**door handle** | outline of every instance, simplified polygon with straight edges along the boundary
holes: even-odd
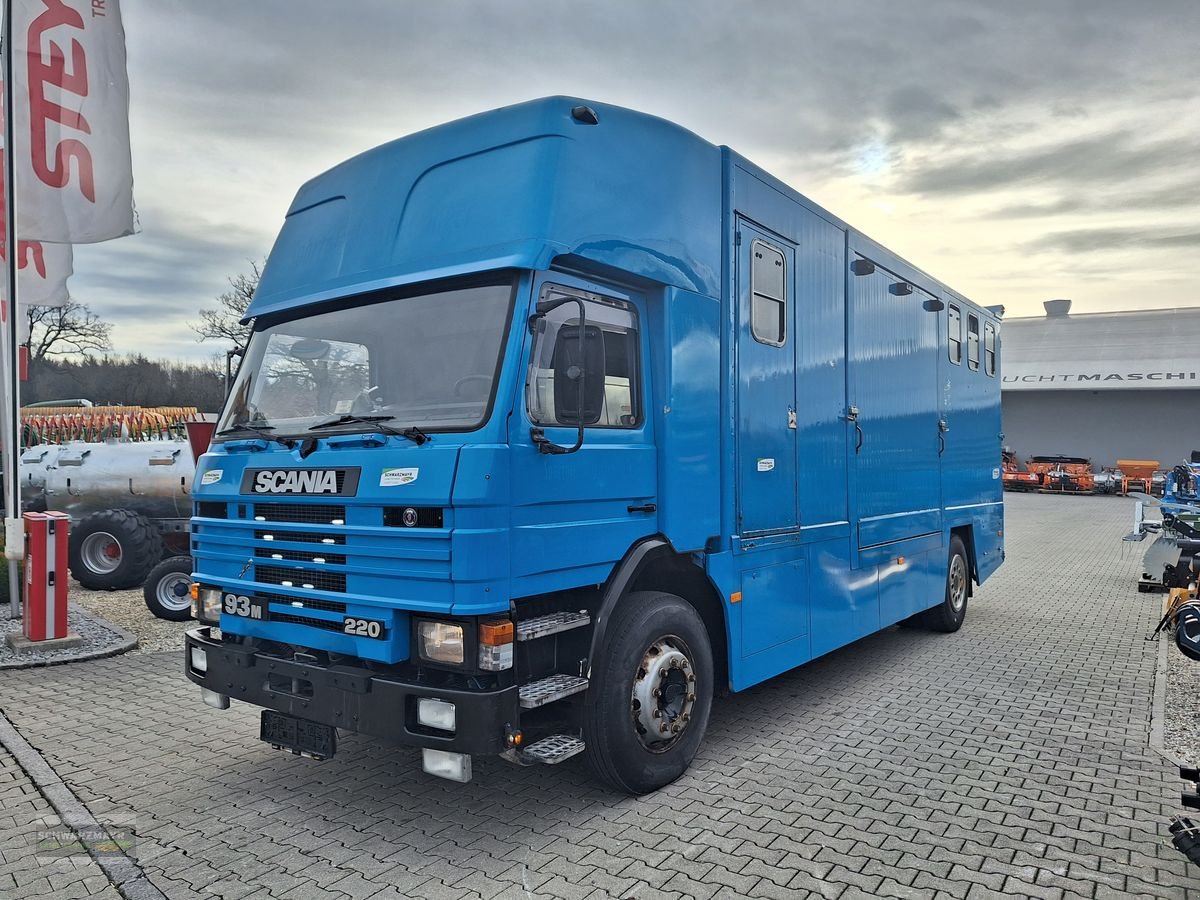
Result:
[[[854,424],[856,431],[856,438],[855,453],[858,454],[861,450],[864,440],[864,434],[863,430],[856,420],[854,420]]]
[[[631,505],[627,507],[627,511],[631,513],[640,512],[651,513],[656,512],[657,508],[655,503],[648,503],[647,504],[637,505]]]

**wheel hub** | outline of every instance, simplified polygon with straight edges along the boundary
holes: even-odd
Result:
[[[686,645],[677,638],[670,636],[659,639],[648,648],[642,659],[635,677],[631,697],[631,714],[637,735],[644,746],[656,752],[661,752],[675,743],[687,729],[696,699],[696,684],[695,667],[687,652]]]
[[[84,539],[81,545],[80,552],[83,562],[91,571],[101,574],[107,574],[116,570],[120,565],[123,555],[121,545],[112,534],[105,532],[95,532]]]
[[[950,601],[955,612],[961,611],[966,600],[966,567],[962,556],[955,555],[952,559],[949,578],[950,588]]]
[[[156,592],[159,602],[165,607],[172,610],[180,610],[189,608],[191,604],[190,588],[191,576],[183,573],[172,573],[159,582]]]

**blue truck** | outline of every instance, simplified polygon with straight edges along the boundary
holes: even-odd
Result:
[[[192,525],[195,628],[186,634],[186,673],[212,707],[227,708],[231,698],[261,707],[260,738],[279,748],[321,759],[334,754],[339,730],[421,748],[425,772],[466,782],[474,754],[498,754],[518,764],[554,764],[583,752],[600,779],[629,794],[649,793],[683,774],[699,748],[715,694],[742,690],[895,623],[957,631],[972,593],[1003,561],[999,311],[974,304],[858,232],[735,152],[659,118],[582,99],[551,97],[483,113],[397,140],[352,158],[303,185],[290,207],[248,312],[255,326],[210,449],[197,467]]]

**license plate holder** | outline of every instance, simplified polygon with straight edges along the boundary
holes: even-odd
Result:
[[[260,738],[274,747],[296,754],[319,760],[330,759],[336,752],[336,729],[331,725],[310,721],[270,710],[262,710],[260,724]]]

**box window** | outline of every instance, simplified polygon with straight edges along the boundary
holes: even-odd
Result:
[[[751,329],[753,338],[762,343],[774,346],[783,346],[786,341],[786,267],[783,253],[762,241],[755,240],[752,245],[751,286]]]

